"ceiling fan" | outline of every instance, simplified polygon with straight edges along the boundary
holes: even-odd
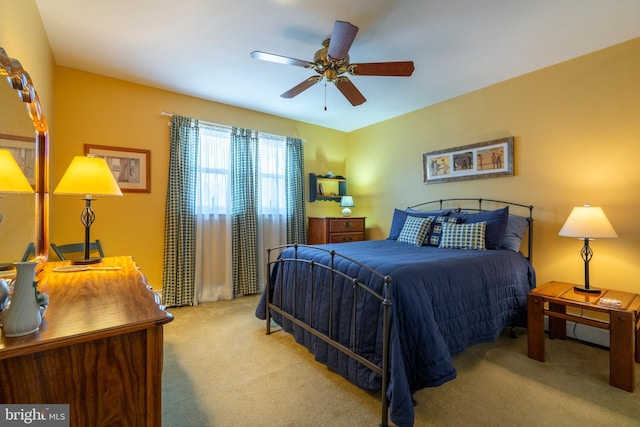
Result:
[[[344,21],[336,21],[330,38],[323,41],[322,46],[315,54],[312,62],[259,51],[253,51],[250,56],[255,59],[308,68],[316,71],[319,75],[308,78],[281,95],[284,98],[292,98],[324,79],[334,84],[354,107],[363,103],[367,100],[345,74],[377,76],[411,76],[414,70],[414,65],[412,61],[386,62],[350,64],[348,52],[358,31],[358,27]]]

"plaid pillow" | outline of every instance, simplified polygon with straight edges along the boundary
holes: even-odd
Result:
[[[477,223],[472,223],[456,224],[444,223],[442,229],[442,236],[439,247],[442,248],[459,249],[486,250],[485,244],[486,222],[479,222]]]
[[[397,242],[405,243],[417,246],[421,246],[426,236],[431,224],[431,218],[425,218],[408,216],[400,233],[397,239]]]
[[[444,223],[457,224],[462,220],[458,217],[442,216],[434,217],[428,217],[432,219],[432,223],[424,243],[429,246],[439,246],[441,238],[442,232],[442,226]]]

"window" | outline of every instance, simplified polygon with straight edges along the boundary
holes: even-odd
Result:
[[[261,137],[259,139],[260,146],[259,149],[259,167],[260,191],[259,198],[260,202],[259,209],[259,213],[272,215],[284,213],[286,209],[285,188],[285,147],[286,139],[282,137],[271,136]]]
[[[231,211],[230,169],[231,161],[231,131],[226,129],[200,125],[200,145],[198,159],[198,174],[196,208],[197,214],[225,214]],[[259,202],[259,213],[264,215],[283,214],[286,208],[285,189],[285,172],[286,138],[273,135],[259,135],[259,157],[258,161],[259,181],[257,198]]]
[[[201,214],[223,214],[230,210],[230,141],[231,131],[210,127],[206,127],[201,125],[199,135],[198,174],[196,192],[196,213]]]

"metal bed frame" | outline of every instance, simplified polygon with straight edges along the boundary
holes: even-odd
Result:
[[[267,249],[267,277],[265,313],[266,317],[266,335],[271,334],[271,311],[275,312],[292,322],[339,351],[349,356],[381,376],[381,427],[387,427],[389,423],[389,402],[386,394],[390,378],[389,366],[390,350],[390,324],[392,304],[390,297],[391,276],[384,275],[354,259],[340,254],[334,250],[309,245],[295,244],[288,244]],[[311,278],[315,277],[312,269],[319,268],[331,271],[330,296],[328,320],[328,334],[324,333],[301,320],[272,302],[271,293],[272,282],[271,269],[278,263],[281,267],[285,263],[293,263],[295,269],[301,263],[309,265],[312,271]],[[357,292],[366,292],[379,300],[382,307],[383,317],[383,337],[382,360],[380,366],[359,355],[355,350],[356,310]],[[333,286],[336,276],[342,277],[352,284],[353,300],[351,311],[351,343],[348,347],[332,339],[333,331],[332,319],[333,315]],[[533,206],[490,199],[472,198],[453,198],[435,200],[411,206],[410,209],[423,208],[431,204],[438,203],[439,209],[447,209],[444,203],[468,202],[472,201],[477,202],[477,207],[470,208],[455,206],[449,209],[457,211],[485,211],[481,203],[488,202],[502,205],[515,206],[528,209],[528,245],[526,257],[531,263],[532,257],[533,221],[532,214]],[[335,268],[336,259],[345,259],[370,272],[373,280],[380,280],[384,282],[382,294],[375,292],[357,278],[352,277]],[[329,266],[309,260],[298,258],[298,251],[299,247],[307,247],[330,254]],[[282,258],[272,259],[272,252],[280,253],[286,248],[294,248],[294,256],[290,258]],[[294,278],[293,289],[294,295],[292,312],[296,313],[296,300],[295,293],[298,285],[296,270],[294,270]],[[314,297],[314,278],[310,286],[312,301]],[[283,275],[280,276],[280,301],[282,301],[282,285]],[[312,318],[313,303],[309,305],[309,318]]]
[[[478,198],[450,198],[448,199],[440,199],[422,203],[411,206],[407,209],[412,209],[419,210],[416,208],[424,208],[428,205],[438,203],[439,209],[450,209],[458,212],[465,211],[472,211],[481,212],[489,210],[482,207],[483,202],[487,202],[505,206],[514,206],[528,210],[528,216],[518,215],[524,217],[528,222],[527,251],[525,257],[532,263],[533,243],[533,206],[499,200]],[[477,202],[477,207],[466,207],[454,206],[447,208],[444,203],[456,204],[456,202]]]
[[[348,356],[354,359],[382,377],[381,393],[381,426],[388,427],[388,399],[386,393],[389,383],[389,351],[391,306],[390,293],[391,277],[380,273],[353,259],[340,254],[335,251],[308,245],[290,244],[267,249],[267,273],[268,281],[266,289],[266,335],[271,334],[271,311],[278,313],[284,317]],[[271,301],[271,268],[274,263],[282,264],[293,261],[295,269],[301,263],[308,264],[312,272],[311,277],[314,278],[313,269],[320,268],[331,271],[331,282],[329,286],[330,295],[328,335],[322,332],[287,312]],[[377,365],[355,352],[356,309],[357,295],[359,291],[364,291],[380,301],[383,308],[383,344],[382,365]],[[332,339],[333,331],[333,295],[334,283],[336,276],[340,276],[352,283],[353,299],[351,310],[351,343],[349,348]],[[335,268],[336,258],[345,259],[367,270],[373,275],[384,282],[383,295],[373,291],[363,282],[340,271]],[[298,247],[307,247],[330,254],[330,262],[327,266],[313,261],[298,258]],[[293,246],[295,254],[293,258],[281,258],[271,261],[271,251],[280,251]],[[295,292],[298,284],[294,282],[293,287],[294,293],[292,313],[296,313],[296,301]],[[311,284],[311,297],[313,300],[314,279]],[[282,292],[283,286],[280,286],[280,301],[282,301]],[[310,304],[309,310],[313,310],[313,304]],[[294,273],[294,279],[297,280],[297,274]],[[308,318],[312,318],[311,311]],[[282,274],[279,281],[283,280]]]

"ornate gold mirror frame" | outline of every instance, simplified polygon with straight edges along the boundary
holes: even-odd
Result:
[[[29,75],[22,67],[19,61],[8,56],[4,49],[0,46],[0,76],[5,76],[12,89],[16,90],[18,97],[25,104],[35,129],[35,146],[36,158],[35,181],[35,231],[34,242],[37,257],[41,260],[47,259],[49,241],[48,226],[49,207],[48,174],[49,144],[49,133],[45,117],[42,112],[39,98]]]

